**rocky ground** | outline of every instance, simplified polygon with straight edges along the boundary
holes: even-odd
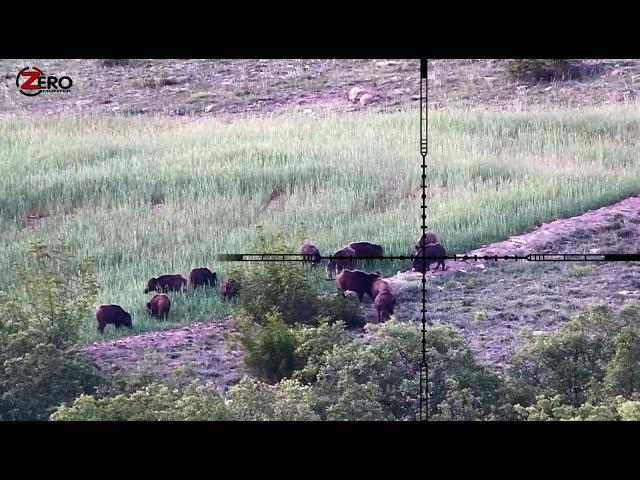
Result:
[[[607,104],[636,101],[640,96],[640,61],[636,59],[602,59],[581,61],[581,74],[578,78],[561,81],[545,82],[528,82],[511,79],[505,74],[508,60],[502,59],[448,59],[430,61],[428,74],[429,86],[429,109],[454,108],[478,108],[498,110],[513,110],[544,107],[554,108],[563,107],[588,107]]]
[[[365,109],[394,109],[419,104],[419,60],[195,60],[155,60],[151,59],[109,60],[56,60],[23,59],[0,61],[0,115],[82,114],[190,117],[208,117],[263,116],[295,112],[320,113],[329,111],[344,112]],[[68,93],[43,93],[35,97],[27,97],[19,93],[16,84],[17,72],[28,66],[36,66],[47,74],[72,77],[73,85]]]
[[[266,116],[299,112],[314,114],[368,110],[390,110],[419,106],[419,59],[312,60],[223,60],[157,60],[151,59],[89,60],[0,59],[0,116],[79,114],[162,116],[184,118],[213,117],[229,119],[239,116]],[[458,107],[468,108],[517,109],[545,106],[588,106],[637,100],[640,93],[640,60],[630,59],[583,60],[584,74],[581,78],[566,81],[529,83],[510,79],[506,73],[507,59],[448,59],[429,61],[429,105],[431,109]],[[48,74],[58,76],[69,75],[74,82],[69,93],[44,93],[32,98],[19,93],[16,83],[17,72],[28,66],[36,66]]]

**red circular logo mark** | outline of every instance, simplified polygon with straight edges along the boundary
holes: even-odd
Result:
[[[16,84],[21,94],[28,96],[35,96],[42,93],[43,88],[39,80],[44,74],[41,70],[36,67],[26,67],[19,72],[16,78]]]

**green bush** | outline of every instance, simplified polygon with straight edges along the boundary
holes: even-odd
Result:
[[[298,345],[298,339],[295,331],[284,324],[281,313],[273,308],[266,316],[266,325],[257,325],[247,318],[241,319],[238,324],[239,328],[239,333],[236,337],[244,351],[243,361],[250,371],[262,379],[270,383],[277,383],[280,379],[290,376],[293,372],[296,365],[295,352]]]
[[[323,318],[331,322],[343,322],[347,326],[363,326],[365,322],[363,317],[360,303],[357,298],[345,296],[337,292],[323,295],[319,297],[317,315],[317,319]],[[314,319],[314,324],[317,322]]]
[[[260,324],[265,324],[269,313],[274,308],[279,311],[285,324],[290,325],[296,323],[314,323],[317,319],[319,299],[313,285],[319,281],[320,269],[313,269],[300,262],[284,262],[275,261],[250,263],[244,268],[229,268],[228,276],[237,280],[241,286],[237,305]],[[285,242],[281,233],[268,233],[258,226],[255,240],[248,251],[265,254],[276,254],[297,252],[297,248]]]
[[[91,312],[97,298],[98,286],[93,274],[93,263],[89,258],[77,262],[65,247],[49,248],[40,243],[33,243],[27,253],[28,262],[25,268],[15,267],[15,281],[6,292],[0,292],[0,352],[9,356],[27,353],[40,344],[50,344],[62,350],[70,348],[78,343],[80,326]]]
[[[365,343],[358,339],[340,342],[332,348],[316,348],[321,354],[313,364],[319,364],[316,382],[313,386],[315,394],[315,410],[324,418],[330,420],[415,420],[418,414],[419,370],[421,358],[421,333],[414,325],[391,320],[379,325],[367,325],[367,329],[374,333],[376,338],[370,343]],[[429,367],[429,398],[430,419],[462,420],[488,418],[498,418],[506,415],[504,406],[505,390],[503,383],[499,377],[476,363],[466,345],[451,327],[438,326],[427,329],[427,359]]]
[[[590,398],[598,383],[602,381],[605,373],[604,364],[607,358],[607,348],[604,337],[598,336],[590,336],[584,331],[564,329],[562,331],[545,336],[533,344],[522,349],[514,355],[509,373],[513,390],[519,392],[518,403],[529,404],[536,395],[552,396],[559,395],[562,402],[575,406],[579,406]]]
[[[346,332],[344,322],[331,323],[325,319],[320,322],[319,327],[304,326],[298,332],[298,337],[299,343],[295,353],[297,364],[301,367],[294,373],[293,378],[301,381],[305,383],[312,383],[316,381],[319,369],[329,353],[335,348],[339,348],[345,345],[351,341],[352,337]]]
[[[97,370],[91,358],[58,350],[55,346],[48,344],[39,344],[32,351],[21,356],[3,358],[0,373],[0,420],[45,420],[54,408],[64,402],[73,400],[80,393],[92,393],[103,384],[104,380]]]
[[[458,332],[450,326],[434,326],[427,331],[426,345],[429,389],[429,418],[440,420],[486,420],[509,419],[512,414],[511,409],[507,403],[507,389],[502,377],[477,362],[466,341],[460,338]]]
[[[536,397],[535,403],[527,407],[516,405],[515,409],[520,416],[520,419],[530,421],[550,421],[554,420],[577,421],[616,421],[619,417],[615,406],[607,405],[594,405],[588,402],[579,406],[566,405],[559,394],[551,398],[541,395]]]
[[[509,373],[509,380],[513,391],[520,392],[513,402],[525,405],[532,405],[537,397],[558,398],[560,402],[577,408],[588,402],[599,403],[617,396],[634,399],[640,392],[640,308],[636,301],[625,305],[616,315],[604,304],[591,305],[582,313],[577,315],[557,332],[543,336],[531,344],[522,348],[514,355]]]
[[[194,421],[229,420],[233,417],[213,384],[194,381],[182,389],[162,382],[154,382],[134,392],[100,399],[90,395],[80,395],[70,406],[62,405],[49,417],[54,421]]]
[[[39,243],[34,243],[29,249],[27,266],[22,269],[15,267],[15,281],[6,292],[0,292],[0,419],[13,420],[38,420],[47,418],[54,407],[83,393],[92,393],[105,382],[91,358],[73,351],[73,347],[78,341],[81,322],[90,314],[97,295],[97,284],[94,279],[92,261],[86,260],[76,262],[66,248],[50,249]]]
[[[319,415],[313,411],[313,393],[311,388],[291,379],[284,380],[274,385],[269,385],[259,381],[246,377],[238,383],[230,388],[227,397],[227,404],[235,419],[242,420],[269,421],[305,421],[320,420]]]
[[[578,407],[567,405],[562,403],[559,395],[550,398],[538,396],[535,403],[527,408],[519,405],[515,407],[522,420],[533,421],[555,421],[559,420],[572,421],[640,421],[640,402],[628,400],[621,396],[608,399],[602,404],[594,405],[590,401]]]
[[[325,420],[404,420],[417,418],[418,409],[420,338],[418,330],[410,324],[401,324],[394,320],[378,325],[367,325],[367,329],[378,336],[372,343],[365,343],[358,339],[351,339],[325,352],[317,374],[317,382],[313,385],[315,394],[315,409]]]
[[[634,326],[624,326],[616,336],[614,343],[615,352],[611,361],[607,364],[604,382],[604,387],[605,391],[608,396],[616,396],[620,395],[631,399],[640,393],[640,331]]]
[[[537,82],[542,81],[546,82],[578,78],[582,75],[583,69],[579,62],[563,59],[517,59],[507,62],[507,74],[512,78],[522,81]]]

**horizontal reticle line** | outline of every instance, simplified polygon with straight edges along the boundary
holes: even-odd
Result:
[[[542,261],[563,262],[593,262],[624,261],[631,262],[640,261],[640,253],[634,254],[594,254],[572,253],[559,254],[549,253],[521,255],[476,255],[432,256],[399,255],[379,256],[316,256],[311,259],[308,255],[295,253],[273,254],[265,254],[246,253],[242,254],[214,254],[214,260],[225,262],[243,261],[248,262],[305,262],[321,260],[411,260],[419,259],[428,260],[476,261],[481,260],[491,261],[506,260],[518,260],[538,262]]]

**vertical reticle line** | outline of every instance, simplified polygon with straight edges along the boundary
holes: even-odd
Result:
[[[426,232],[426,166],[427,144],[427,100],[428,96],[427,67],[427,59],[421,59],[420,86],[420,152],[422,159],[422,173],[421,177],[422,197],[421,215],[422,223],[422,239]],[[423,268],[422,277],[422,357],[420,368],[420,399],[419,408],[420,412],[419,417],[421,421],[428,421],[428,368],[426,354],[426,269]]]

